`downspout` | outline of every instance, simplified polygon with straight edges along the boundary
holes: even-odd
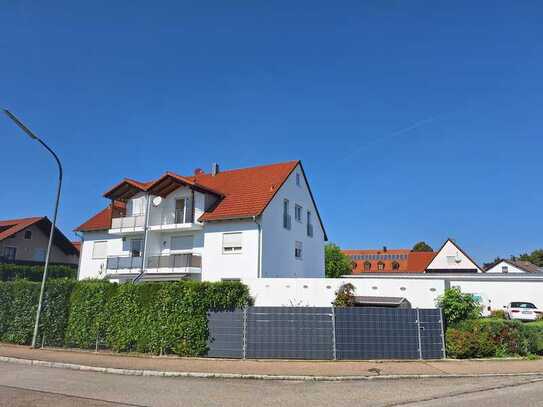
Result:
[[[257,261],[257,278],[261,278],[261,242],[262,236],[261,225],[256,219],[258,218],[255,216],[253,216],[253,222],[257,225],[258,233],[258,240]]]
[[[141,270],[139,275],[134,278],[133,282],[135,283],[139,281],[143,276],[145,272],[145,268],[147,257],[147,248],[149,220],[151,204],[151,198],[149,193],[146,193],[146,210],[144,220],[144,231],[143,244],[142,265]]]

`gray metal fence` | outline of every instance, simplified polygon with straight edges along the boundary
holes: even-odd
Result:
[[[209,325],[208,356],[213,357],[242,358],[269,358],[347,360],[370,359],[436,359],[445,357],[442,314],[440,309],[347,308],[315,307],[249,307],[245,309],[228,312],[213,312],[208,314]]]

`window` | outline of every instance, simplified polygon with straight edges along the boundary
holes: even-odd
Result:
[[[380,261],[378,264],[378,269],[379,271],[383,271],[385,267],[385,264],[384,263]]]
[[[185,223],[185,211],[186,207],[185,203],[185,199],[181,199],[177,199],[175,202],[175,223],[178,224]]]
[[[449,265],[453,265],[456,263],[455,259],[456,261],[456,256],[446,256],[448,266]]]
[[[502,273],[508,273],[508,266],[502,266]]]
[[[302,207],[300,205],[296,204],[295,207],[295,220],[299,222],[302,222]]]
[[[242,232],[238,232],[234,233],[223,233],[223,254],[230,254],[241,253],[242,249]]]
[[[295,258],[301,260],[302,258],[303,247],[302,242],[296,241],[295,244]]]
[[[300,173],[296,173],[296,185],[301,187],[301,177]]]
[[[24,239],[27,240],[31,240],[32,238],[32,231],[30,230],[25,230],[24,235]]]
[[[371,263],[368,261],[367,260],[364,264],[364,271],[371,271]]]
[[[132,239],[130,242],[130,255],[133,257],[141,257],[143,249],[143,240],[141,239]]]
[[[311,212],[309,211],[307,211],[307,236],[312,237],[313,237],[313,229]],[[360,256],[356,256],[359,258],[360,258]]]
[[[16,255],[16,251],[17,251],[16,247],[4,247],[3,254],[5,261],[15,261]]]
[[[170,250],[174,251],[181,250],[192,250],[193,248],[193,236],[191,235],[189,236],[173,236],[171,239],[170,246]]]
[[[105,259],[107,256],[107,241],[95,241],[93,247],[92,259]]]
[[[46,249],[44,248],[35,248],[33,251],[33,260],[36,261],[41,262],[45,261]]]
[[[289,202],[286,198],[284,201],[283,210],[283,225],[285,229],[290,230],[291,226],[291,218],[289,212]]]
[[[394,261],[392,264],[392,269],[397,271],[398,269],[399,271],[400,266],[398,262]]]

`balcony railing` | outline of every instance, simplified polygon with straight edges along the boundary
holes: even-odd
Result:
[[[143,264],[143,257],[123,256],[116,256],[114,257],[107,257],[107,270],[130,269],[141,269]]]
[[[189,207],[185,210],[163,210],[158,213],[152,212],[150,221],[150,225],[153,226],[167,225],[182,224],[193,223],[194,221],[192,211]]]
[[[111,227],[113,229],[124,229],[140,227],[144,227],[145,221],[145,215],[138,215],[136,216],[124,217],[112,218],[112,222]]]
[[[150,256],[147,260],[147,268],[164,268],[168,269],[185,268],[201,268],[202,261],[200,256],[192,254],[173,254],[169,255],[160,255]]]

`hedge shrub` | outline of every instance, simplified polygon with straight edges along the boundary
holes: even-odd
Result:
[[[97,341],[102,343],[105,339],[106,329],[109,317],[106,307],[107,303],[112,296],[118,285],[101,280],[86,280],[77,283],[72,292],[69,305],[69,316],[65,339],[66,346],[73,346],[81,348],[93,348],[97,346]]]
[[[20,278],[38,282],[42,281],[44,267],[41,265],[29,265],[7,264],[0,264],[0,281],[11,281]],[[67,278],[75,280],[77,276],[77,270],[76,266],[54,265],[48,265],[48,279]]]
[[[447,353],[450,357],[459,358],[498,357],[513,356],[525,356],[529,354],[543,354],[543,324],[523,324],[522,322],[491,318],[475,320],[469,320],[447,330],[446,337]]]

